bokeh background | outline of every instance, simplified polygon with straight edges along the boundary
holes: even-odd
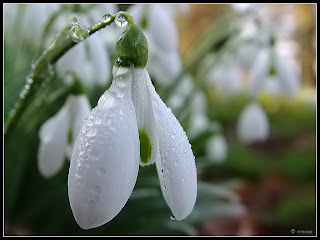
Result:
[[[55,67],[16,126],[4,136],[4,235],[56,235],[185,235],[215,236],[224,235],[284,235],[288,236],[307,235],[316,235],[316,37],[316,4],[240,4],[142,4],[138,5],[122,4],[115,5],[105,4],[4,4],[4,122],[16,102],[35,61],[72,16],[76,16],[80,23],[93,24],[101,20],[103,14],[123,10],[131,12],[136,22],[144,31],[149,43],[149,58],[147,69],[160,96],[172,110],[186,131],[195,154],[198,173],[198,198],[193,211],[188,218],[180,222],[170,219],[171,214],[161,194],[155,166],[140,167],[137,183],[129,200],[120,213],[110,222],[96,229],[82,230],[74,220],[68,200],[67,185],[69,161],[66,160],[61,170],[52,177],[46,178],[40,174],[37,164],[37,155],[39,144],[39,130],[43,123],[58,112],[71,92],[69,81],[76,78],[83,82],[92,107],[96,106],[98,98],[110,86],[112,64],[116,58],[114,48],[116,41],[122,30],[114,26],[108,26],[95,34],[102,40],[103,50],[97,52],[101,56],[90,54],[90,42],[86,43],[87,55],[83,59],[74,55]],[[268,135],[256,141],[244,141],[238,133],[240,116],[251,101],[260,106],[267,118]],[[260,54],[271,49],[285,59],[264,75],[256,69]],[[253,127],[245,130],[250,137],[259,132],[254,115],[248,117]],[[259,74],[255,84],[251,74],[256,70]],[[281,69],[286,69],[284,74],[276,78]],[[60,65],[69,66],[66,72]]]

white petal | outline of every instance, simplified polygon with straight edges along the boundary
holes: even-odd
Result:
[[[111,65],[107,50],[104,45],[104,43],[101,37],[100,32],[98,32],[91,36],[87,39],[89,46],[90,55],[88,60],[90,64],[92,72],[91,78],[100,86],[104,86],[110,82],[110,74]]]
[[[59,112],[44,123],[41,127],[39,133],[40,143],[38,153],[38,167],[41,174],[45,177],[50,177],[58,172],[62,168],[64,161],[65,155],[65,151],[67,147],[68,133],[70,121],[69,110],[69,105],[67,100],[62,108]]]
[[[97,107],[94,108],[82,127],[75,143],[70,165],[68,181],[68,191],[71,208],[75,218],[80,227],[84,229],[94,228],[102,225],[114,218],[121,210],[129,198],[136,182],[139,166],[139,139],[135,112],[133,104],[131,100],[131,71],[127,68],[119,68],[111,86],[99,99]]]
[[[83,82],[89,87],[97,84],[101,86],[107,85],[110,79],[110,71],[111,65],[107,50],[101,37],[100,31],[89,37],[84,41],[80,42],[66,53],[57,63],[56,68],[59,74],[65,75],[70,72],[76,73]],[[82,18],[85,20],[88,18]],[[68,21],[72,18],[70,17]],[[82,24],[82,22],[78,21]]]
[[[206,150],[210,159],[211,160],[215,162],[222,162],[226,159],[227,155],[227,143],[225,137],[222,135],[214,135],[207,141]]]
[[[132,93],[132,100],[134,105],[137,118],[138,128],[140,132],[140,146],[141,150],[140,163],[141,166],[149,165],[154,163],[159,153],[159,146],[156,126],[156,122],[153,108],[152,101],[149,89],[147,85],[147,81],[151,81],[149,75],[145,68],[137,68],[133,70]],[[149,153],[149,149],[147,149],[149,146],[147,140],[150,140],[151,147],[150,160],[148,156]]]
[[[216,66],[210,71],[208,75],[209,79],[208,79],[211,84],[215,85],[215,86],[223,96],[227,94],[231,94],[236,92],[240,90],[241,88],[241,69],[234,63],[229,60],[227,62],[223,62]]]
[[[181,58],[177,50],[171,51],[165,51],[160,48],[156,44],[147,32],[145,34],[148,40],[149,50],[149,58],[146,67],[151,76],[154,76],[159,84],[164,85],[164,86],[170,84],[173,79],[181,70],[182,65],[181,62]]]
[[[252,70],[250,73],[248,81],[249,86],[248,87],[250,96],[255,97],[259,94],[262,89],[263,85],[264,85],[269,73],[269,70],[271,66],[270,52],[269,49],[267,50],[262,50],[258,55],[256,61],[253,66]]]
[[[70,112],[72,120],[71,119],[72,129],[72,143],[74,143],[77,136],[79,132],[84,120],[88,117],[92,109],[89,100],[86,95],[82,94],[80,95],[74,95],[70,96],[71,100]]]
[[[176,51],[178,46],[178,35],[176,26],[174,21],[161,4],[150,4],[149,7],[149,24],[148,29],[149,29],[153,39],[161,50],[168,52]]]
[[[240,140],[244,142],[245,143],[250,143],[256,141],[262,141],[266,140],[269,136],[269,124],[268,119],[266,114],[261,106],[254,102],[250,102],[241,113],[238,120],[237,125],[237,134]]]
[[[195,160],[187,135],[178,121],[170,109],[164,103],[156,92],[149,78],[148,81],[148,85],[152,98],[156,119],[159,142],[159,145],[161,158],[157,158],[156,165],[163,195],[176,220],[181,220],[187,217],[193,209],[196,200],[197,192],[197,176]]]
[[[287,95],[288,96],[294,96],[298,91],[300,87],[300,81],[298,71],[289,59],[285,58],[285,56],[278,54],[280,53],[275,53],[275,63],[277,74],[279,78],[280,83],[283,94]]]
[[[207,130],[210,124],[209,125],[209,120],[207,114],[207,101],[205,96],[203,92],[197,90],[194,94],[191,105],[191,114],[189,120],[189,125],[188,134],[190,137],[194,137],[203,132]]]

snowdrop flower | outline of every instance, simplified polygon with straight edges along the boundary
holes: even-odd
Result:
[[[54,12],[59,9],[59,4],[41,4],[35,3],[37,4],[27,4],[23,5],[19,4],[17,7],[23,9],[22,20],[18,23],[22,25],[23,33],[23,37],[26,41],[30,41],[36,46],[40,47],[41,45],[40,41],[42,40],[43,35],[45,27],[49,19]]]
[[[203,92],[197,90],[194,94],[193,100],[191,104],[191,113],[189,121],[188,135],[192,138],[205,131],[209,129],[210,123],[209,119],[207,115],[207,102],[206,97]]]
[[[279,94],[287,96],[294,96],[298,92],[300,85],[300,81],[298,71],[288,58],[287,58],[274,48],[268,48],[261,51],[257,58],[252,70],[250,73],[248,81],[249,83],[249,93],[252,97],[256,97],[260,92],[270,90],[270,86],[272,83],[271,93],[275,94]],[[271,84],[266,81],[271,80],[272,82]]]
[[[66,156],[70,160],[70,149],[78,133],[83,120],[89,115],[91,108],[89,101],[85,95],[81,94],[82,95],[69,95],[65,103],[58,113],[46,121],[41,127],[39,133],[40,143],[38,151],[38,167],[41,174],[45,177],[50,177],[57,173],[62,167]]]
[[[172,14],[170,14],[166,5],[160,4],[135,4],[128,9],[134,18],[138,26],[142,28],[148,41],[150,51],[149,54],[149,59],[146,68],[152,77],[156,79],[159,84],[166,85],[181,71],[182,64],[178,48],[178,31]]]
[[[267,116],[265,112],[262,107],[255,102],[249,102],[241,113],[238,120],[237,125],[237,135],[239,139],[245,143],[251,143],[257,141],[262,141],[266,140],[269,136],[269,124]]]
[[[57,63],[56,67],[57,73],[63,76],[69,73],[75,73],[80,78],[87,88],[93,87],[94,85],[105,86],[110,82],[111,74],[111,70],[110,55],[101,33],[100,31],[88,37],[85,41],[80,42],[66,53]],[[90,21],[95,16],[103,17],[102,11],[108,11],[113,13],[117,8],[112,4],[102,4],[95,7],[87,13],[82,14],[69,12],[61,15],[59,17],[56,21],[54,27],[56,29],[60,29],[74,17],[78,22],[74,24],[79,24],[83,28],[91,26],[94,22]],[[107,32],[110,36],[110,31]]]
[[[223,162],[226,158],[227,156],[228,146],[226,140],[224,136],[220,134],[216,134],[209,138],[209,139],[207,142],[206,147],[206,151],[209,158],[212,161],[219,163]]]
[[[100,226],[108,222],[118,214],[127,202],[136,183],[139,167],[155,163],[157,170],[163,196],[177,221],[187,217],[193,209],[196,200],[197,190],[197,176],[195,160],[187,135],[174,115],[157,94],[145,67],[148,59],[148,47],[146,38],[140,30],[134,23],[130,14],[123,12],[116,17],[115,22],[127,27],[117,42],[116,49],[119,57],[113,68],[113,81],[110,87],[99,99],[97,105],[83,124],[74,146],[69,170],[68,183],[68,192],[70,204],[74,217],[81,228],[88,229]]]
[[[193,81],[191,75],[187,74],[188,75],[184,75],[180,81],[174,94],[171,95],[168,100],[168,106],[174,111],[183,106],[184,106],[185,102],[190,94],[192,94],[194,87]]]
[[[228,95],[233,94],[239,92],[242,88],[242,82],[241,77],[242,73],[240,68],[233,60],[229,59],[231,57],[229,56],[225,56],[224,60],[220,61],[214,66],[212,68],[209,72],[207,76],[208,82],[211,85],[215,86],[217,90],[225,95]]]

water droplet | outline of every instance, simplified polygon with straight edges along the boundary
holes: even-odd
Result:
[[[171,135],[172,139],[175,139],[175,136],[173,134]]]
[[[125,94],[125,92],[121,90],[119,90],[118,92],[117,90],[117,95],[116,95],[118,98],[122,98]]]
[[[97,150],[93,148],[91,148],[89,152],[89,157],[92,159],[98,159],[98,157],[99,155]]]
[[[90,127],[91,126],[93,125],[93,121],[91,119],[87,119],[85,124]]]
[[[21,99],[24,99],[27,92],[27,90],[25,89],[23,89],[20,94],[21,95],[19,95]]]
[[[97,174],[104,175],[106,174],[106,172],[105,168],[99,168],[97,172],[99,173]]]
[[[107,126],[109,126],[111,123],[111,118],[110,117],[106,117],[104,120],[104,124]]]
[[[85,38],[89,36],[90,30],[88,27],[84,26],[85,27],[82,27],[81,31],[82,29],[82,37]]]
[[[76,17],[72,17],[70,21],[72,24],[77,24],[78,22],[77,18]]]
[[[115,19],[114,22],[115,20],[115,22],[118,27],[126,27],[128,23],[128,22],[125,17],[126,16],[121,15],[123,14],[118,14]]]
[[[120,78],[116,80],[116,82],[117,86],[121,88],[125,88],[127,85],[127,81],[126,81],[123,79]]]
[[[30,85],[28,83],[26,86],[25,84],[25,89],[28,90],[30,89]]]
[[[102,20],[105,22],[109,22],[111,19],[112,15],[110,14],[105,14],[102,16]]]
[[[73,24],[69,31],[69,34],[72,40],[77,43],[83,40],[87,37],[89,36],[90,29],[84,26],[85,27],[81,27],[78,23],[74,24]]]
[[[95,185],[94,187],[94,191],[98,193],[102,192],[101,191],[101,187],[99,185]]]
[[[88,206],[91,208],[95,207],[95,202],[92,200],[91,199],[88,203]]]
[[[33,83],[33,79],[31,78],[30,77],[27,81],[28,84],[32,84]]]
[[[171,215],[170,218],[172,220],[176,220],[175,216],[173,215]]]
[[[74,25],[74,27],[73,25],[69,31],[70,36],[73,41],[77,43],[83,40],[81,37],[81,29],[79,25]]]
[[[88,137],[92,137],[96,135],[97,129],[95,128],[89,128],[87,132],[86,133],[87,138]]]
[[[100,117],[96,117],[94,120],[95,125],[96,124],[100,124],[102,122],[102,118]]]

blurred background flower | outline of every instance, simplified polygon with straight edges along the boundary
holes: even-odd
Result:
[[[162,195],[155,167],[141,168],[135,188],[127,204],[115,219],[99,228],[84,231],[76,224],[71,211],[67,191],[67,179],[70,162],[57,159],[60,165],[49,178],[44,178],[38,168],[38,153],[50,134],[60,132],[67,128],[66,121],[54,124],[51,133],[43,130],[44,126],[61,114],[68,117],[76,115],[65,107],[80,87],[82,96],[90,101],[72,108],[74,110],[96,105],[98,99],[111,83],[112,65],[116,59],[115,44],[123,29],[113,24],[99,31],[67,52],[57,63],[16,126],[5,135],[4,184],[4,205],[5,235],[219,235],[282,235],[297,236],[290,229],[303,230],[305,235],[316,235],[316,34],[316,4],[4,4],[4,122],[16,102],[35,61],[59,32],[76,16],[79,26],[83,29],[100,21],[106,13],[113,14],[121,10],[131,12],[137,25],[145,32],[149,45],[149,59],[146,67],[160,96],[171,109],[187,133],[195,155],[198,175],[198,192],[196,205],[189,217],[182,221],[173,221]],[[57,144],[50,148],[53,152],[69,138],[51,140]],[[68,159],[65,150],[59,154]]]

